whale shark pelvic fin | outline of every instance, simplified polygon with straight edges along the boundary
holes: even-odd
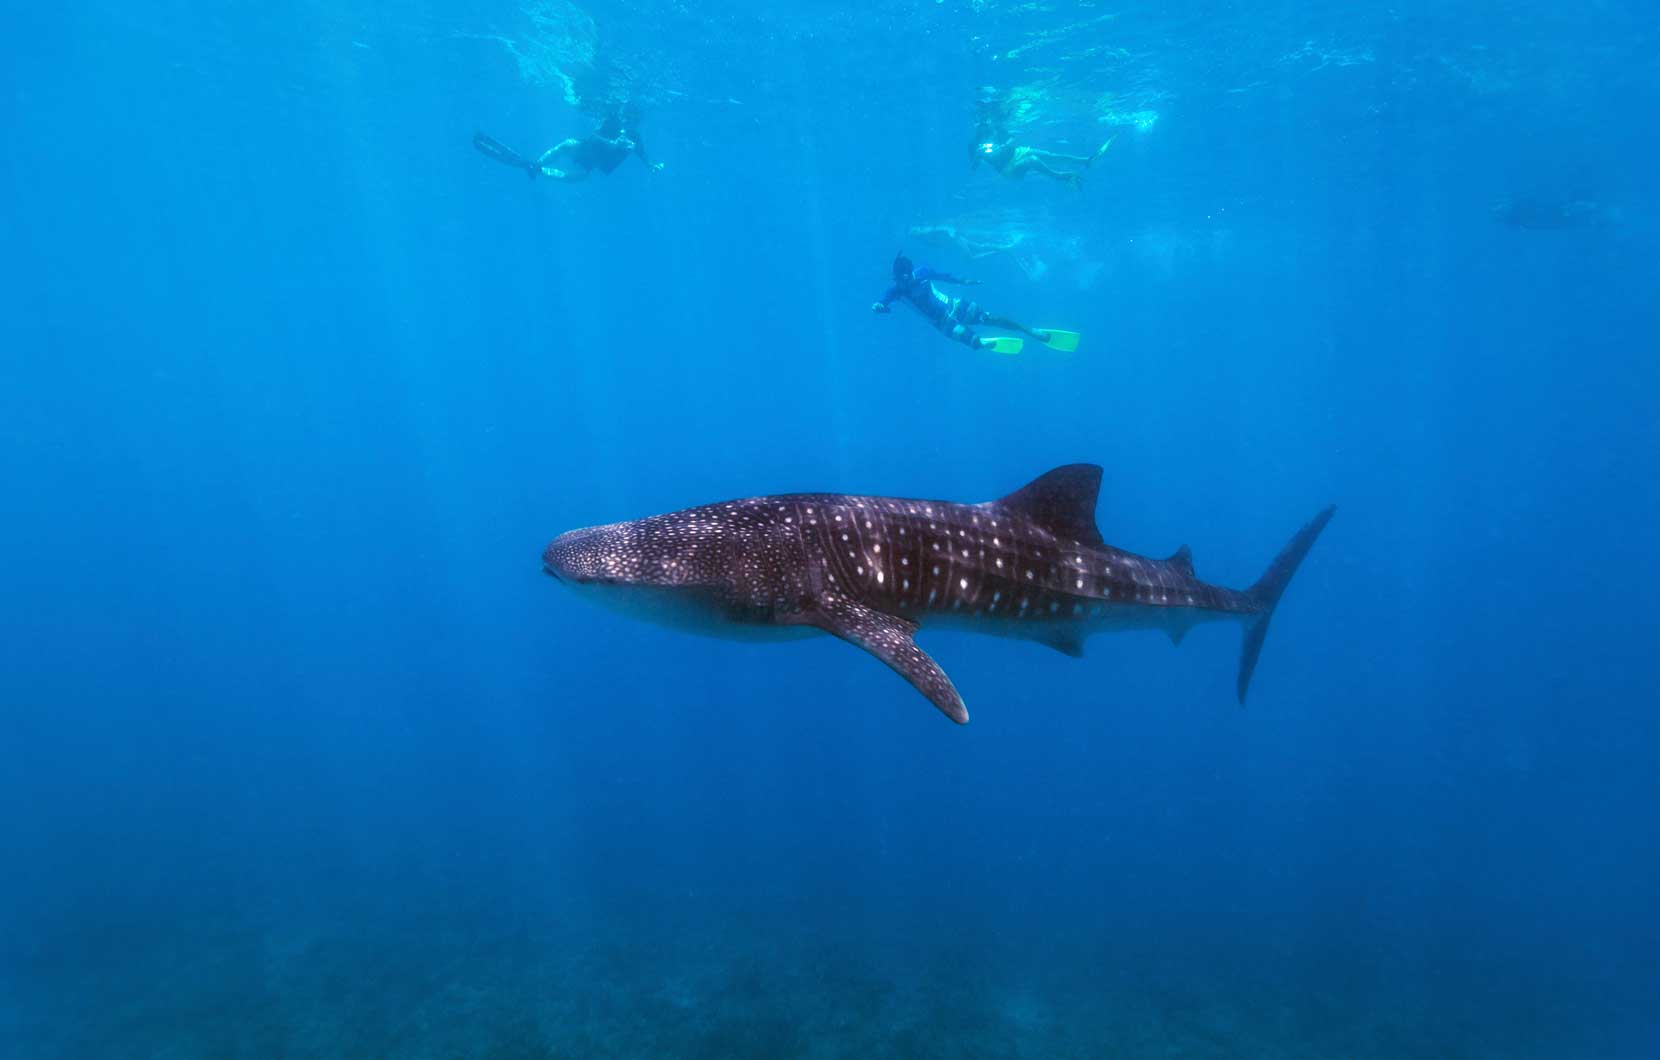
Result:
[[[1084,658],[1085,633],[1077,628],[1055,627],[1040,631],[1034,638],[1039,642],[1072,658]]]

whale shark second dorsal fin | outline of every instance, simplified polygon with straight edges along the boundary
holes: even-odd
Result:
[[[990,506],[1025,517],[1059,536],[1087,545],[1099,547],[1105,544],[1095,521],[1095,514],[1103,468],[1092,464],[1070,464],[1053,469],[1016,491],[994,502]]]

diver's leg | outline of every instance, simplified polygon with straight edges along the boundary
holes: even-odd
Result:
[[[977,350],[990,348],[996,343],[994,339],[978,337],[972,329],[972,325],[989,323],[986,315],[976,302],[961,298],[955,299],[947,315],[938,324],[943,332],[949,327],[948,334],[955,340]]]
[[[1041,341],[1046,341],[1048,337],[1047,332],[1030,328],[1011,319],[982,312],[976,322],[990,326],[1022,332]]]
[[[481,133],[475,133],[473,140],[474,147],[488,157],[508,165],[526,170],[533,178],[536,174],[536,165],[491,137]]]
[[[945,315],[935,322],[936,329],[953,341],[959,342],[972,348],[980,348],[983,343],[969,328],[960,323],[951,315]]]
[[[584,181],[589,174],[589,170],[583,169],[564,170],[549,166],[542,166],[537,171],[541,176],[563,183],[575,183]]]
[[[1080,174],[1057,169],[1050,166],[1035,151],[1027,154],[1010,165],[1009,176],[1023,176],[1026,171],[1034,171],[1057,181],[1077,187],[1081,181]]]
[[[544,151],[536,160],[535,165],[545,168],[568,168],[557,164],[565,156],[571,154],[580,146],[580,140],[569,138]]]
[[[560,155],[573,151],[580,146],[580,141],[575,138],[568,138],[545,150],[537,160],[539,164],[548,164]]]
[[[534,164],[540,174],[554,180],[566,183],[573,183],[585,180],[589,174],[589,169],[579,161],[577,153],[581,142],[573,138],[567,139],[543,152]]]
[[[1042,149],[1031,148],[1029,156],[1045,161],[1058,161],[1073,162],[1087,165],[1092,161],[1094,156],[1078,156]]]

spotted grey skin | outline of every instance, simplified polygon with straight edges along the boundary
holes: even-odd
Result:
[[[1186,546],[1162,561],[1107,546],[1093,522],[1102,469],[1093,465],[1067,465],[998,500],[977,504],[838,494],[792,494],[729,501],[632,521],[566,532],[549,544],[542,557],[545,572],[655,621],[709,633],[826,631],[869,651],[906,678],[947,716],[962,724],[969,718],[961,698],[940,666],[914,644],[913,635],[923,626],[941,626],[1035,640],[1077,657],[1090,633],[1142,628],[1162,629],[1176,641],[1197,622],[1232,617],[1247,624],[1237,688],[1242,703],[1270,617],[1283,589],[1335,509],[1328,507],[1295,536],[1256,585],[1242,591],[1199,581]]]

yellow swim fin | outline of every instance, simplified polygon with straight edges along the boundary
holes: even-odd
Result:
[[[1001,336],[990,339],[987,348],[1000,354],[1011,355],[1019,354],[1023,347],[1023,340],[1019,338]]]
[[[1081,336],[1077,332],[1053,329],[1042,329],[1047,346],[1060,352],[1073,352],[1077,349]]]

